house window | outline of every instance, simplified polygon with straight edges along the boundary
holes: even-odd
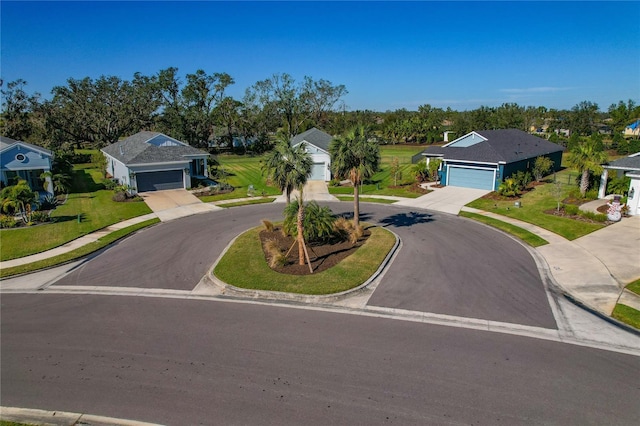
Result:
[[[18,154],[16,154],[15,159],[20,162],[24,162],[26,160],[26,156],[24,154],[20,153]]]

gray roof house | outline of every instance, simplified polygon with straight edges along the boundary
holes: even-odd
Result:
[[[455,186],[491,190],[496,190],[502,181],[519,171],[527,171],[532,169],[536,157],[543,156],[550,158],[553,162],[553,171],[560,169],[563,147],[541,138],[516,129],[504,129],[502,130],[491,130],[473,131],[445,145],[428,147],[423,153],[427,160],[434,159],[441,159],[442,163],[439,173],[441,184]]]
[[[50,178],[45,178],[46,186],[40,177],[42,173],[51,171],[53,158],[53,152],[42,147],[25,142],[2,136],[0,136],[0,182],[5,186],[13,184],[18,179],[25,180],[33,191],[41,191],[41,197],[46,192],[53,194],[53,186]]]
[[[101,149],[107,160],[106,172],[113,178],[121,184],[129,186],[133,193],[140,192],[170,189],[187,188],[191,187],[191,177],[204,178],[208,176],[207,160],[210,155],[206,152],[195,148],[185,143],[158,132],[142,131]]]
[[[617,177],[625,176],[630,178],[630,184],[628,192],[628,198],[627,203],[629,215],[640,215],[640,152],[603,164],[603,172],[601,177],[601,181],[598,194],[599,198],[604,198],[606,194],[606,189],[609,177],[609,173],[616,173]]]
[[[320,180],[327,181],[331,180],[331,174],[330,167],[331,161],[329,151],[329,146],[333,140],[332,136],[314,127],[293,137],[290,142],[293,147],[304,143],[305,150],[311,155],[313,163],[311,176],[308,180]]]

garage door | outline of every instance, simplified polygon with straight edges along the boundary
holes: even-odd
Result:
[[[312,168],[312,172],[310,177],[309,180],[320,180],[324,181],[325,179],[325,163],[313,163]]]
[[[447,185],[478,189],[493,190],[494,188],[494,170],[490,169],[478,169],[458,167],[449,166],[449,176],[447,181]]]
[[[138,188],[138,192],[173,189],[179,189],[184,187],[183,182],[183,170],[175,170],[152,172],[137,173],[136,178]]]

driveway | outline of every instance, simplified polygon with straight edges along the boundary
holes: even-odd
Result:
[[[463,206],[470,202],[487,194],[492,191],[451,186],[446,186],[442,188],[436,188],[430,193],[414,199],[403,200],[393,204],[397,205],[433,210],[457,215]]]
[[[185,189],[177,189],[173,190],[167,190],[146,192],[138,193],[149,207],[158,217],[162,222],[203,212],[218,210],[222,208],[210,204],[206,204]]]
[[[307,181],[303,189],[303,193],[304,201],[338,201],[338,199],[329,193],[327,183],[323,181],[317,180],[313,180],[311,181]],[[286,196],[283,194],[274,200],[274,202],[286,202]],[[297,199],[298,195],[298,191],[294,190],[291,195],[291,200]]]

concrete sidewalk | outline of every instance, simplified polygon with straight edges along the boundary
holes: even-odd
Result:
[[[580,303],[606,316],[610,316],[616,304],[621,301],[630,306],[640,306],[640,296],[628,291],[623,292],[624,286],[630,282],[640,278],[640,216],[629,217],[578,239],[571,241],[531,224],[500,215],[466,207],[462,210],[495,218],[527,230],[547,240],[549,244],[534,249],[543,256],[549,267],[551,274],[561,289]]]
[[[307,181],[303,189],[303,201],[307,202],[312,200],[317,201],[339,201],[338,199],[329,193],[327,183],[323,181]],[[286,202],[286,196],[284,193],[273,201],[275,202],[282,203]],[[296,199],[299,195],[299,191],[295,190],[291,194],[291,200]]]

